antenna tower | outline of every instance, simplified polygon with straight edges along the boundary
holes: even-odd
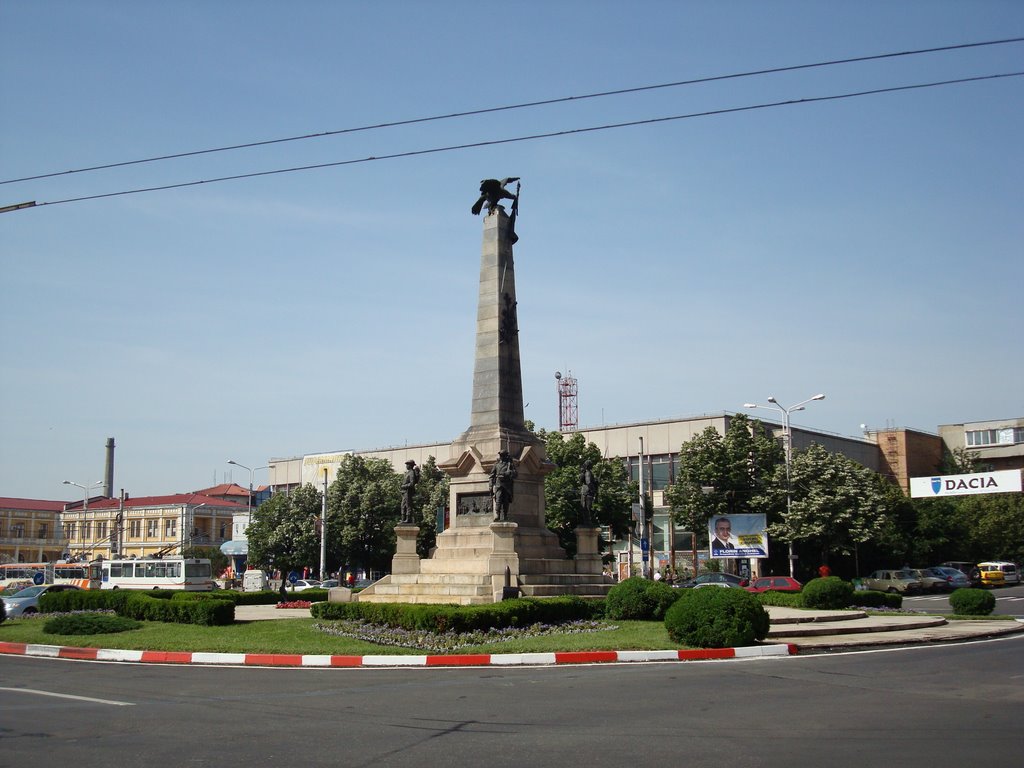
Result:
[[[561,373],[556,371],[555,376],[559,400],[559,432],[573,431],[578,428],[577,380],[572,375],[571,370],[564,378]]]

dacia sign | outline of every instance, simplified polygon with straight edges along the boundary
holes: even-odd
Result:
[[[931,498],[943,496],[1012,492],[1020,492],[1022,488],[1022,476],[1020,470],[1006,470],[984,473],[910,478],[910,496],[917,498]]]

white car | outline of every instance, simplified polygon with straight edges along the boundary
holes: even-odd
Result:
[[[2,598],[8,618],[33,615],[39,612],[39,599],[44,593],[72,590],[80,590],[78,586],[63,584],[53,584],[49,585],[38,585],[27,587],[10,596]]]
[[[289,583],[289,591],[295,591],[297,592],[309,589],[317,589],[321,588],[321,581],[310,579],[299,579],[292,583]]]

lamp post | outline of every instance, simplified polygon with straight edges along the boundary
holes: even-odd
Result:
[[[94,488],[104,485],[104,481],[98,481],[88,486],[71,481],[65,480],[61,483],[64,484],[74,486],[83,490],[84,497],[83,500],[83,513],[81,522],[83,527],[86,520],[86,513],[88,509],[89,491]],[[68,545],[70,554],[71,544],[69,539]],[[84,533],[84,528],[80,527],[79,531]],[[82,549],[84,552],[85,547],[83,542]]]
[[[788,408],[781,406],[774,396],[768,396],[768,405],[762,405],[751,403],[745,403],[744,408],[759,408],[775,410],[782,414],[783,424],[783,442],[786,477],[786,494],[787,522],[789,517],[791,508],[791,470],[792,448],[791,413],[805,409],[805,405],[813,401],[819,401],[825,399],[825,394],[818,394]],[[793,553],[793,542],[788,541],[790,577],[795,577],[795,557]]]
[[[249,471],[248,502],[248,512],[251,520],[253,489],[253,475],[255,471],[268,468],[272,465],[268,465],[254,468],[250,468],[233,460],[227,460],[228,464],[237,466],[248,471]]]

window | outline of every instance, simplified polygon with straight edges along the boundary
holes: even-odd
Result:
[[[21,523],[15,523],[11,525],[11,538],[24,538],[24,525]]]
[[[91,534],[91,523],[87,521],[83,521],[81,525],[81,538],[83,541],[89,539]]]
[[[129,536],[136,538],[141,538],[141,520],[130,520],[129,523]]]
[[[165,538],[175,538],[177,535],[177,518],[169,518],[165,520]]]
[[[100,522],[97,522],[96,527],[97,525],[96,535],[98,539],[106,539],[108,535],[108,524],[105,520]]]
[[[147,525],[147,529],[146,538],[156,538],[158,535],[159,524],[159,520],[155,519],[150,519],[146,521]]]
[[[1005,427],[1003,428],[965,431],[966,443],[968,447],[975,447],[1001,445],[1009,445],[1024,442],[1024,427]]]
[[[48,523],[39,523],[37,533],[37,538],[44,539],[48,537]]]
[[[69,541],[75,538],[76,529],[76,525],[73,521],[65,524],[64,530],[65,536]],[[13,525],[12,528],[13,531]]]

